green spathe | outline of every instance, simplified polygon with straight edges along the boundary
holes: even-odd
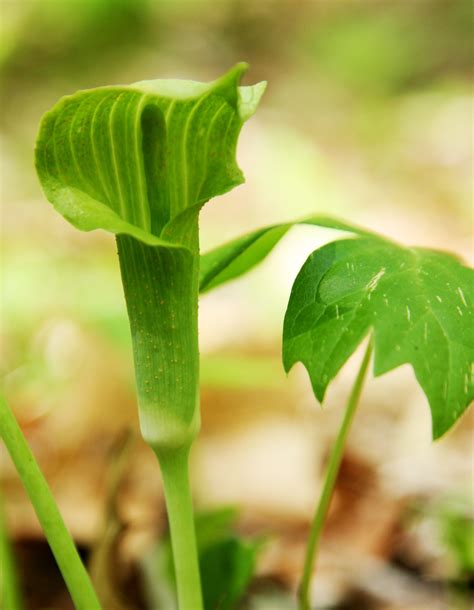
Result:
[[[198,389],[199,364],[197,326],[199,259],[198,218],[201,207],[211,198],[228,191],[245,180],[235,158],[238,135],[243,124],[254,112],[265,87],[265,83],[239,88],[239,82],[248,65],[241,63],[212,83],[175,80],[144,81],[128,86],[114,86],[82,91],[62,99],[43,119],[37,143],[36,156],[37,171],[47,197],[66,219],[81,230],[103,229],[116,234],[122,275],[132,334],[142,432],[147,441],[158,450],[190,444],[199,429]]]
[[[237,86],[248,65],[240,63],[219,79],[210,83],[174,80],[146,81],[127,86],[113,86],[81,91],[61,99],[43,118],[36,146],[36,164],[39,177],[47,197],[60,213],[81,231],[101,228],[116,234],[128,234],[150,245],[173,246],[175,241],[190,243],[186,236],[190,219],[208,199],[224,193],[243,182],[243,175],[235,160],[237,140],[242,124],[254,113],[266,83],[245,87]],[[185,219],[180,217],[189,209]]]

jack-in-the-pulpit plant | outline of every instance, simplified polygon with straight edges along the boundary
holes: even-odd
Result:
[[[199,256],[198,218],[202,206],[213,197],[224,193],[244,181],[235,159],[238,136],[243,124],[254,113],[266,83],[245,87],[238,86],[247,64],[238,64],[220,79],[208,84],[181,80],[160,80],[83,91],[62,99],[43,119],[37,143],[36,156],[37,171],[47,198],[68,221],[81,230],[102,229],[116,234],[119,259],[132,336],[141,430],[144,438],[154,450],[161,465],[172,538],[180,608],[187,610],[199,610],[202,606],[188,475],[188,453],[200,427],[198,330]]]
[[[381,375],[405,363],[410,363],[431,407],[433,438],[438,439],[457,421],[474,397],[473,357],[474,353],[474,271],[453,255],[423,248],[405,247],[371,232],[331,218],[316,216],[293,223],[272,226],[255,231],[203,255],[201,262],[201,290],[213,288],[248,271],[265,257],[289,229],[296,224],[316,225],[352,233],[356,237],[333,242],[315,251],[304,264],[293,285],[284,323],[283,336],[283,361],[287,372],[298,360],[304,364],[309,373],[315,395],[321,402],[329,384],[355,349],[371,331],[374,336],[375,359],[374,368],[375,375]]]
[[[321,497],[312,523],[299,594],[301,610],[311,609],[310,586],[321,532],[327,514],[346,441],[372,357],[375,376],[410,363],[431,407],[433,438],[441,437],[462,414],[474,397],[474,271],[450,254],[402,246],[375,234],[323,215],[256,230],[200,256],[198,224],[199,213],[205,202],[244,181],[235,159],[238,135],[244,122],[253,114],[266,85],[238,86],[247,65],[240,63],[221,78],[208,84],[188,81],[160,80],[79,92],[58,102],[42,121],[36,149],[37,171],[47,198],[68,221],[81,230],[103,229],[115,234],[133,343],[141,431],[160,461],[168,513],[180,610],[203,610],[188,469],[189,449],[199,430],[199,406],[198,295],[246,273],[263,260],[293,224],[307,224],[340,230],[352,236],[329,244],[311,254],[293,284],[283,328],[283,363],[287,372],[298,361],[307,368],[315,395],[322,402],[326,389],[349,357],[365,339],[368,343],[328,464]],[[32,462],[32,457],[5,402],[0,400],[0,432],[26,485],[78,609],[100,608],[58,513],[49,519],[52,497]],[[225,602],[230,609],[241,589],[237,587]]]
[[[403,364],[410,363],[431,407],[433,439],[439,438],[452,427],[474,398],[474,271],[451,254],[426,249],[404,247],[373,233],[328,218],[312,217],[299,222],[329,227],[353,233],[355,237],[330,243],[311,254],[297,276],[292,289],[283,327],[283,362],[287,372],[297,362],[302,362],[308,371],[315,395],[321,402],[329,384],[362,341],[369,336],[369,343],[347,404],[342,424],[330,456],[320,500],[311,527],[300,590],[300,610],[311,610],[310,587],[319,540],[328,510],[347,437],[356,409],[373,350],[375,375],[381,375]],[[201,285],[203,289],[214,287],[247,271],[265,257],[295,222],[268,227],[239,238],[203,256],[201,263]]]

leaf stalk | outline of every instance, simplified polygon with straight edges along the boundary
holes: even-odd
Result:
[[[101,610],[101,606],[94,590],[87,572],[60,513],[50,489],[29,447],[17,422],[5,399],[0,395],[0,436],[4,442],[35,510],[38,518],[74,603],[76,610]]]
[[[365,352],[361,365],[351,391],[347,404],[343,420],[334,445],[331,452],[325,476],[322,493],[312,521],[306,552],[302,578],[299,590],[299,610],[311,610],[310,587],[314,574],[314,568],[322,533],[330,505],[343,456],[347,438],[361,394],[372,354],[372,340],[370,340]]]

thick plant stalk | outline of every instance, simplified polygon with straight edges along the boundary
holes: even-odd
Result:
[[[118,236],[117,241],[122,280],[132,337],[141,432],[144,439],[155,450],[170,450],[189,446],[197,435],[200,425],[199,400],[199,359],[197,319],[198,313],[198,259],[183,249],[171,249],[149,246],[129,236]]]
[[[328,512],[344,451],[347,438],[360,397],[372,354],[372,342],[370,341],[366,351],[348,400],[344,417],[329,459],[322,492],[313,520],[308,541],[302,578],[299,593],[299,610],[311,610],[310,589],[311,581],[314,574],[313,570],[324,525]]]
[[[6,446],[34,508],[47,539],[77,610],[102,610],[86,570],[63,520],[47,483],[27,443],[13,414],[4,398],[0,395],[0,435]]]
[[[197,260],[184,252],[151,247],[125,236],[119,236],[118,251],[133,343],[141,428],[143,436],[157,456],[161,468],[170,529],[180,610],[202,610],[202,598],[191,495],[189,486],[188,465],[189,450],[200,426],[199,401],[199,361],[197,319],[198,285]]]

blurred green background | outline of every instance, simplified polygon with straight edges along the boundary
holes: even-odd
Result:
[[[251,64],[245,82],[269,81],[260,109],[242,131],[238,156],[247,184],[205,206],[201,223],[203,250],[261,225],[321,212],[342,217],[408,243],[450,250],[473,262],[472,118],[473,6],[471,0],[195,0],[2,0],[0,6],[2,265],[1,360],[5,391],[52,485],[76,539],[88,550],[100,541],[110,452],[124,429],[137,427],[129,335],[113,239],[102,233],[81,234],[67,225],[43,197],[34,170],[34,144],[40,118],[59,98],[78,89],[157,78],[214,79],[239,60]],[[298,577],[307,525],[319,486],[326,451],[335,429],[356,362],[339,376],[324,413],[315,404],[305,374],[298,369],[286,380],[279,365],[280,329],[291,284],[306,255],[334,234],[300,227],[254,274],[205,297],[201,306],[203,436],[194,454],[197,505],[237,504],[243,509],[241,529],[254,533],[264,529],[276,537],[260,564],[259,574],[293,595]],[[334,545],[353,538],[352,553],[389,562],[398,557],[429,581],[454,581],[462,573],[443,536],[430,529],[437,504],[472,493],[472,418],[466,417],[446,439],[431,447],[429,411],[410,371],[403,369],[371,384],[348,452],[347,476],[362,507],[334,516]],[[131,535],[122,560],[131,564],[156,536],[164,513],[153,461],[138,440],[125,481],[122,518]],[[322,569],[320,597],[333,607],[412,607],[407,599],[383,602],[383,592],[369,589],[361,576],[355,583],[331,563],[331,551]],[[6,458],[1,464],[10,526],[24,564],[31,568],[31,551],[20,542],[41,539],[37,524]],[[446,590],[439,598],[429,586],[417,608],[449,608]],[[53,600],[64,608],[60,583],[51,595],[27,593],[31,609]],[[426,507],[423,527],[404,527],[414,501]],[[265,601],[264,596],[245,607],[275,609],[287,601]],[[374,507],[374,497],[386,507],[383,519]],[[359,590],[376,605],[356,601]],[[343,520],[349,513],[356,524],[351,530]],[[462,507],[460,523],[472,508]]]

